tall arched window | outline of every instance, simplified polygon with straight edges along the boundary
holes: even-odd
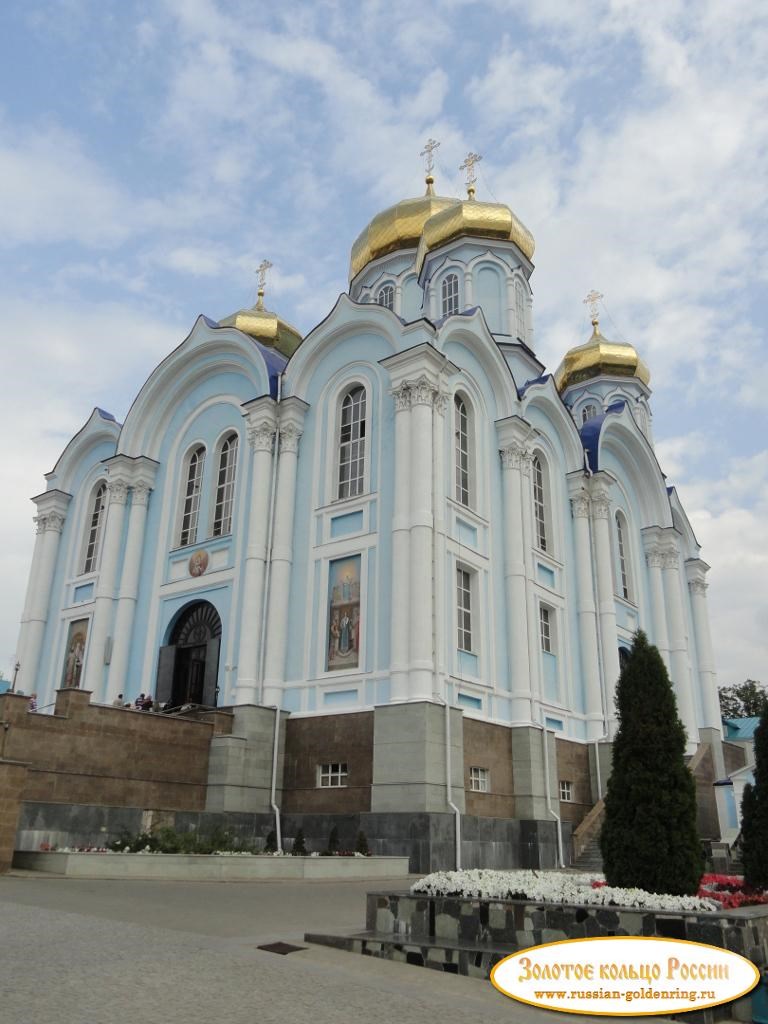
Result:
[[[597,407],[591,403],[584,406],[581,416],[582,420],[582,425],[586,423],[589,420],[597,416]]]
[[[443,280],[442,285],[442,315],[446,316],[459,313],[459,291],[458,276],[452,273],[447,275]]]
[[[97,488],[93,496],[89,512],[82,567],[81,571],[83,574],[93,572],[97,564],[106,505],[106,483],[102,482]]]
[[[191,452],[188,458],[185,479],[182,516],[179,543],[181,547],[196,543],[199,513],[200,499],[206,450],[204,446],[200,445]]]
[[[339,442],[338,499],[360,495],[364,488],[366,428],[366,391],[361,385],[355,385],[342,397]]]
[[[238,435],[234,432],[226,437],[220,448],[212,536],[221,536],[231,533],[232,527],[232,516],[238,447]]]
[[[519,279],[515,281],[515,315],[516,335],[520,341],[525,341],[526,336],[525,325],[525,295],[522,283]]]
[[[626,600],[632,600],[632,579],[627,524],[623,513],[617,512],[615,517],[617,548],[617,592]]]
[[[455,498],[460,504],[469,507],[470,503],[471,453],[471,416],[467,404],[461,395],[456,394],[454,400],[455,470]]]
[[[532,462],[535,541],[538,548],[544,552],[549,551],[549,538],[547,504],[547,483],[544,469],[540,455],[535,455]]]
[[[383,306],[392,311],[394,310],[394,288],[391,284],[387,284],[382,286],[377,295],[377,301],[379,305]]]

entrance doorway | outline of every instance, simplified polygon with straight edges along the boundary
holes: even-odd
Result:
[[[160,648],[156,694],[157,703],[176,708],[186,704],[194,704],[212,707],[217,706],[218,684],[218,667],[222,629],[221,620],[213,605],[205,601],[199,601],[186,606],[179,615],[171,632],[168,645]]]

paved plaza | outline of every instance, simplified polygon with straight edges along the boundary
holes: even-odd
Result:
[[[16,1024],[36,1020],[67,1024],[286,1024],[402,1024],[490,1022],[564,1023],[565,1016],[521,1005],[499,994],[489,983],[313,946],[284,957],[256,949],[259,944],[280,941],[302,944],[304,931],[354,931],[364,927],[365,891],[374,888],[403,888],[403,879],[388,885],[354,882],[202,883],[74,880],[18,873],[0,878],[0,1024]],[[595,1019],[568,1015],[569,1022]]]

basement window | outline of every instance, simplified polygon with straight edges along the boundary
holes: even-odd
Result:
[[[347,786],[348,771],[348,767],[347,763],[338,762],[318,764],[318,788],[339,788]]]

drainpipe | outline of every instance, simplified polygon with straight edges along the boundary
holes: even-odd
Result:
[[[548,731],[544,725],[541,725],[543,746],[545,779],[545,795],[547,810],[556,823],[558,858],[558,867],[562,869],[564,865],[561,824],[560,814],[555,812],[552,806],[549,773],[549,761],[547,735]]]
[[[461,812],[453,801],[451,780],[452,774],[450,710],[450,704],[440,696],[435,694],[437,701],[443,704],[445,709],[445,736],[446,758],[446,802],[454,813],[455,829],[455,852],[456,870],[461,870]]]
[[[278,415],[273,452],[271,488],[268,526],[267,551],[262,608],[261,634],[258,671],[259,703],[263,701],[263,684],[265,657],[266,629],[272,557],[273,533],[276,499],[276,484],[279,450],[280,428]],[[270,792],[270,805],[275,817],[275,826],[277,851],[282,852],[281,814],[276,798],[280,717],[280,707],[274,704],[275,724],[273,740],[271,783]],[[282,394],[282,374],[277,380],[277,403],[279,408]]]
[[[274,706],[275,718],[275,724],[273,740],[273,750],[271,779],[270,804],[275,817],[275,823],[277,851],[282,853],[282,842],[280,809],[276,801],[276,785],[278,762],[279,736],[280,720],[280,708],[276,705]]]

